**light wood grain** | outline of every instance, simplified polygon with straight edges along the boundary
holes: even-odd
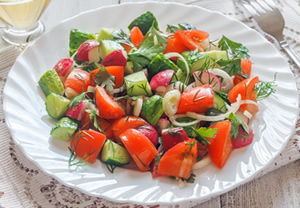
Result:
[[[198,208],[245,208],[292,208],[300,207],[300,161],[297,161],[280,168],[259,178],[254,180],[220,196],[214,198],[195,207]],[[43,20],[47,28],[49,28],[59,23],[59,21],[77,14],[80,12],[95,8],[95,7],[128,2],[136,2],[140,0],[84,0],[52,0],[53,2],[43,16]],[[172,1],[190,4],[199,5],[200,0],[199,1],[193,0],[174,0]],[[211,9],[209,5],[209,0],[202,0],[201,5],[207,5],[207,9]],[[58,11],[54,13],[57,15],[54,17],[46,12]],[[72,10],[66,9],[72,3]],[[221,11],[222,7],[222,4],[217,6]],[[228,1],[224,1],[223,4],[228,3]]]

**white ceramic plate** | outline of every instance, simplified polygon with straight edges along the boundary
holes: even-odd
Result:
[[[4,109],[6,117],[6,122],[15,141],[29,158],[44,171],[64,183],[91,195],[99,196],[117,202],[128,202],[136,204],[157,204],[164,205],[177,204],[186,207],[199,203],[232,189],[248,181],[269,164],[282,151],[290,137],[293,133],[298,114],[298,94],[294,78],[287,63],[275,48],[258,33],[235,20],[218,13],[194,6],[188,6],[172,3],[147,3],[125,4],[101,8],[78,15],[61,23],[28,47],[19,57],[9,73],[4,92]],[[247,148],[235,150],[224,168],[220,170],[211,165],[201,170],[195,171],[196,182],[180,189],[176,182],[166,177],[153,180],[150,173],[142,173],[137,171],[118,168],[112,175],[100,161],[95,164],[87,167],[83,172],[70,172],[68,168],[69,153],[67,147],[68,143],[51,139],[49,133],[54,123],[47,115],[44,105],[45,97],[37,85],[40,76],[47,70],[52,68],[58,60],[67,56],[68,52],[68,36],[71,28],[78,28],[85,31],[96,32],[102,27],[125,28],[135,18],[148,10],[153,12],[159,21],[160,27],[164,30],[167,24],[175,25],[181,22],[186,22],[210,33],[210,39],[214,40],[224,35],[248,47],[253,63],[253,75],[258,75],[261,80],[269,81],[273,80],[275,71],[277,75],[277,84],[276,93],[259,103],[259,112],[254,119],[251,126],[254,130],[255,136],[253,144]]]

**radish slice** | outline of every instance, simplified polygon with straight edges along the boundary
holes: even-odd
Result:
[[[160,72],[153,77],[150,82],[150,86],[152,90],[156,91],[158,87],[164,87],[166,88],[169,84],[174,74],[174,70],[170,70],[172,69],[168,70],[165,70]]]
[[[222,90],[221,89],[221,82],[219,78],[215,75],[214,74],[207,71],[197,71],[193,73],[193,74],[195,81],[195,85],[197,86],[208,85],[212,86],[213,90],[218,91]]]
[[[250,145],[253,141],[254,133],[253,135],[253,130],[249,128],[248,127],[249,133],[248,135],[244,130],[243,130],[241,126],[239,127],[238,136],[236,138],[232,138],[232,144],[234,149],[240,148]]]
[[[74,106],[67,110],[66,115],[71,118],[78,120],[81,120],[83,115],[85,111],[85,110],[89,109],[90,104],[91,105],[87,100],[82,100],[84,101],[81,101],[78,105]]]
[[[221,89],[225,91],[225,92],[229,92],[232,88],[234,86],[233,81],[233,80],[229,75],[228,73],[227,73],[223,70],[216,68],[212,69],[209,69],[208,72],[210,72],[214,74],[215,75],[219,76],[223,78],[221,85]]]
[[[71,72],[74,68],[74,62],[73,60],[69,58],[64,58],[66,59],[61,59],[54,67],[54,68],[57,73],[59,77],[62,82],[63,83],[64,83],[66,79]]]
[[[165,94],[164,98],[163,99],[163,108],[164,112],[168,117],[172,116],[176,114],[179,102],[181,96],[181,92],[180,94],[179,90],[172,90]]]
[[[156,123],[156,127],[160,133],[163,129],[167,129],[171,123],[170,122],[169,120],[164,118],[160,118],[157,124]]]

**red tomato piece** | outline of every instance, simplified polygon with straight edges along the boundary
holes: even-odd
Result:
[[[197,157],[197,141],[194,139],[189,139],[189,140],[182,142],[181,142],[177,144],[166,152],[162,157],[159,162],[157,171],[159,175],[166,176],[172,176],[187,179],[189,178]]]
[[[107,94],[104,88],[99,86],[96,86],[95,98],[95,102],[97,107],[99,111],[99,117],[106,119],[117,119],[123,117],[125,114],[125,112],[123,108]]]
[[[211,86],[207,85],[202,85],[204,86],[199,86],[191,89],[182,93],[179,102],[178,107],[177,114],[182,114],[188,112],[204,113],[205,112],[210,108],[213,106],[214,98],[214,93]]]
[[[249,78],[251,73],[252,67],[252,62],[248,59],[241,59],[241,66],[243,70],[242,69],[241,74],[248,75]],[[239,75],[235,75],[234,80],[233,78],[234,85],[235,85],[244,80],[246,78],[243,78],[243,77]]]
[[[228,100],[232,103],[236,102],[236,100],[239,94],[241,95],[241,99],[244,100],[251,100],[256,102],[256,93],[255,86],[258,82],[259,84],[259,79],[256,75],[255,77],[248,78],[239,83],[232,88],[228,94]],[[258,108],[256,105],[252,104],[242,104],[239,110],[243,112],[246,110],[252,114],[253,115],[258,112]]]
[[[225,164],[229,157],[231,153],[233,148],[232,143],[230,131],[231,131],[231,124],[229,120],[225,120],[220,122],[215,123],[208,128],[216,128],[218,129],[216,134],[214,138],[207,138],[207,140],[211,143],[207,145],[208,151],[209,154],[213,162],[218,168],[222,168]]]
[[[118,88],[122,86],[123,85],[124,77],[124,67],[122,66],[107,66],[106,69],[109,74],[115,77],[115,82],[114,80],[115,85],[114,88]],[[99,72],[100,68],[92,71],[90,75],[91,77],[91,85],[94,86],[96,85],[95,80],[97,77],[97,73]]]
[[[132,42],[136,48],[139,48],[139,46],[141,43],[144,37],[144,36],[142,32],[139,28],[140,27],[135,26],[131,29],[130,34],[130,38]]]
[[[135,129],[142,126],[147,125],[149,125],[146,121],[141,118],[133,116],[127,116],[118,119],[113,122],[110,128],[113,134],[113,138],[118,142],[120,142],[120,136],[125,130],[130,129]]]
[[[104,144],[106,139],[105,135],[99,132],[92,130],[81,130],[74,135],[70,145],[70,148],[74,151],[77,156],[81,158],[86,160],[91,163],[95,162],[96,159],[102,148]]]
[[[149,166],[154,159],[158,153],[157,149],[154,146],[150,140],[142,133],[135,129],[128,129],[120,135],[120,139],[138,167],[140,171],[147,171],[149,168]]]
[[[65,81],[64,85],[65,89],[65,93],[68,98],[71,98],[77,95],[87,91],[87,89],[90,84],[90,74],[86,71],[79,69],[73,69]]]
[[[198,48],[199,53],[200,52],[204,51],[204,46],[205,48],[204,42],[209,36],[209,34],[207,32],[199,30],[179,30],[175,32],[174,37],[181,41],[188,49],[193,51],[194,50]]]
[[[176,38],[173,36],[169,36],[167,40],[168,41],[165,49],[164,54],[166,53],[175,52],[180,54],[185,51],[187,51],[190,49],[186,47],[182,42],[182,41],[177,38]],[[172,57],[171,60],[177,61],[178,58]]]

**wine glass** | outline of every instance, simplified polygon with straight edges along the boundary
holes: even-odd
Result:
[[[41,15],[46,8],[50,2],[50,0],[0,0],[0,20],[6,25],[2,34],[2,38],[7,42],[14,45],[23,45],[35,39],[41,35],[44,31],[44,25],[39,19]]]

